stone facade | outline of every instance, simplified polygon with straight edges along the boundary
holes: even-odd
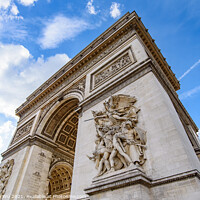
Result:
[[[16,132],[7,150],[2,154],[3,158],[0,169],[1,175],[1,199],[19,198],[30,199],[34,198],[41,199],[101,200],[122,200],[187,199],[198,200],[200,193],[200,165],[198,157],[200,153],[200,144],[196,133],[198,129],[181,103],[176,92],[180,87],[178,81],[138,16],[135,12],[125,15],[96,39],[29,96],[26,101],[15,111],[20,118]]]

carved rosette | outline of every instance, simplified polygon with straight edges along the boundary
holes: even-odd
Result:
[[[139,167],[143,165],[146,160],[145,152],[146,148],[146,131],[138,127],[137,128],[138,118],[138,113],[140,110],[135,106],[136,98],[128,95],[118,94],[120,95],[111,96],[108,101],[104,102],[104,110],[100,111],[92,111],[93,113],[96,130],[96,138],[95,142],[96,146],[92,156],[88,158],[95,161],[97,170],[98,170],[97,177],[107,173],[125,168],[131,166],[135,167]]]
[[[6,186],[11,175],[14,163],[14,159],[10,160],[9,160],[1,167],[0,168],[0,199],[2,199],[2,195],[4,195],[6,190]]]

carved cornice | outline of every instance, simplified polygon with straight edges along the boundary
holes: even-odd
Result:
[[[26,147],[29,146],[35,145],[47,150],[54,153],[55,154],[60,154],[66,157],[66,158],[70,158],[73,159],[74,157],[74,152],[61,147],[54,142],[43,138],[41,136],[37,135],[32,136],[28,135],[28,136],[24,138],[18,142],[17,142],[11,146],[4,152],[1,154],[3,158],[3,160],[9,157],[15,153],[21,150],[21,149]]]
[[[159,65],[162,70],[175,90],[176,91],[180,89],[180,85],[179,82],[175,76],[176,75],[172,72],[171,68],[166,61],[166,58],[164,57],[163,56],[160,49],[159,49],[155,43],[155,41],[148,32],[148,28],[147,30],[144,25],[141,21],[141,18],[137,16],[136,24],[135,25],[135,29],[138,34],[144,43],[147,48],[151,53],[154,58]]]
[[[146,186],[149,187],[151,186],[151,179],[146,176],[144,172],[137,168],[133,168],[135,169],[130,169],[125,171],[123,170],[122,170],[117,173],[112,173],[111,175],[103,177],[99,179],[93,179],[92,184],[92,185],[84,190],[87,193],[85,194],[91,195],[96,194],[101,192],[115,189],[132,185],[137,184],[141,184]]]
[[[56,73],[43,84],[34,92],[27,98],[26,102],[21,105],[16,111],[17,116],[23,116],[25,112],[27,112],[34,107],[35,109],[44,102],[44,97],[50,98],[67,85],[72,82],[85,72],[101,59],[107,55],[112,51],[123,43],[134,34],[136,30],[139,35],[143,41],[147,46],[151,52],[155,59],[159,64],[173,86],[175,90],[179,89],[179,85],[178,81],[165,60],[151,37],[147,32],[144,26],[135,12],[130,13],[126,14],[108,29],[77,55],[69,62],[65,65]]]
[[[185,172],[162,178],[153,180],[149,178],[143,172],[138,169],[134,169],[132,170],[127,170],[127,172],[122,172],[117,174],[111,175],[108,177],[101,178],[101,180],[96,180],[98,181],[93,180],[91,186],[85,189],[86,194],[91,195],[97,194],[104,191],[111,190],[136,184],[140,184],[145,186],[149,188],[151,188],[165,184],[192,178],[196,178],[200,179],[200,174],[198,170],[193,170]],[[129,172],[132,171],[132,173]]]
[[[171,176],[165,177],[158,179],[153,180],[152,182],[152,186],[158,186],[160,185],[169,183],[177,181],[184,180],[189,178],[198,177],[196,178],[200,179],[200,172],[198,170],[194,169],[194,170],[189,171],[177,174]]]

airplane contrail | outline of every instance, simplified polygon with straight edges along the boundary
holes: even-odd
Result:
[[[196,66],[200,64],[200,58],[196,63],[189,68],[178,80],[180,80],[186,76],[190,71],[196,67],[198,67]]]

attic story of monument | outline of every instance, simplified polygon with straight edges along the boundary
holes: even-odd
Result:
[[[136,13],[136,12],[126,14],[103,33],[52,76],[27,98],[25,102],[16,110],[16,114],[20,117],[16,131],[7,150],[2,154],[3,158],[0,170],[0,187],[1,199],[7,199],[4,197],[20,196],[26,199],[32,199],[36,194],[41,199],[77,199],[81,200],[116,199],[126,200],[133,199],[141,200],[168,199],[198,199],[200,188],[200,166],[199,162],[200,152],[200,144],[196,133],[198,129],[179,99],[176,91],[181,87],[170,67]]]

